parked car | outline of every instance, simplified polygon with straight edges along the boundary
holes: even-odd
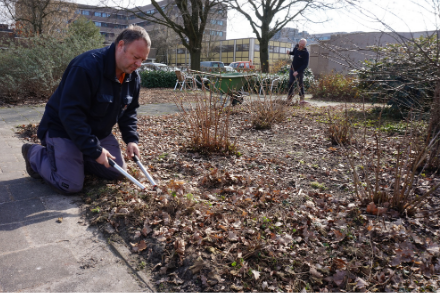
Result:
[[[200,64],[201,71],[208,72],[221,72],[225,71],[225,67],[223,62],[219,61],[201,61]]]
[[[170,66],[165,65],[167,64],[157,63],[143,63],[140,68],[141,71],[147,70],[151,70],[172,71],[178,70],[178,68]]]
[[[233,67],[235,70],[240,71],[249,71],[255,69],[255,67],[252,63],[252,60],[248,60],[250,61],[239,61],[230,63],[229,66]]]
[[[233,67],[229,66],[224,66],[224,67],[227,73],[228,72],[236,72],[236,71]]]

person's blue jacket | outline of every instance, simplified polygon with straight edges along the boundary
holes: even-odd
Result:
[[[115,44],[111,46],[86,52],[78,56],[72,60],[65,71],[58,87],[47,103],[44,114],[39,126],[37,134],[40,140],[43,140],[48,132],[49,136],[71,139],[84,155],[97,159],[102,151],[99,140],[104,138],[111,134],[113,127],[117,122],[125,143],[133,142],[138,143],[136,110],[139,106],[140,76],[136,71],[126,75],[122,85],[116,77]]]
[[[309,53],[305,47],[303,50],[299,50],[296,46],[293,51],[290,52],[290,55],[293,55],[292,68],[293,66],[294,71],[297,71],[301,75],[308,66],[309,60]]]

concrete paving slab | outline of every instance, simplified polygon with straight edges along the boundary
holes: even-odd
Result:
[[[0,161],[0,169],[5,173],[14,172],[18,172],[23,170],[23,166],[21,164],[17,164],[17,162],[4,162]]]
[[[46,209],[40,199],[37,198],[24,201],[20,201],[8,202],[0,204],[0,224],[6,224],[36,219],[49,216],[45,213]]]
[[[0,162],[4,162],[6,163],[13,162],[17,163],[19,162],[17,157],[15,155],[7,154],[0,153]],[[24,159],[23,160],[24,162]]]
[[[12,200],[11,195],[9,191],[8,186],[4,185],[0,185],[0,204],[3,203],[8,202]]]
[[[66,248],[58,245],[50,245],[46,246],[33,248],[1,256],[0,257],[1,268],[0,273],[0,280],[2,280],[2,286],[4,290],[8,292],[17,291],[34,287],[45,283],[62,279],[74,273],[77,262],[70,251]]]
[[[16,223],[14,224],[10,224],[0,225],[0,244],[1,242],[0,251],[0,256],[17,250],[17,248],[21,249],[25,249],[30,246],[23,232],[20,228],[22,228],[22,224]]]
[[[26,171],[18,171],[14,172],[4,173],[0,169],[0,186],[3,185],[7,185],[9,181],[21,179],[26,176],[30,178]]]
[[[49,217],[43,219],[27,221],[24,227],[26,234],[31,240],[33,245],[41,245],[53,243],[59,243],[65,241],[70,241],[74,235],[79,235],[86,231],[86,227],[78,225],[79,216],[75,216],[61,212],[52,212]],[[61,217],[61,222],[57,221]]]
[[[41,197],[48,196],[56,194],[50,187],[41,180],[31,178],[33,179],[26,182],[18,184],[12,184],[8,185],[11,194],[14,200],[21,200]]]

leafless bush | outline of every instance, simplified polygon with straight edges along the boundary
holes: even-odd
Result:
[[[191,103],[184,103],[185,99],[180,96],[175,96],[175,104],[181,109],[183,117],[189,129],[189,134],[187,148],[188,150],[198,152],[204,154],[218,153],[231,154],[235,154],[237,147],[236,141],[230,141],[230,114],[231,116],[230,106],[226,105],[227,99],[220,99],[218,95],[205,90],[199,92]]]
[[[330,120],[330,125],[328,129],[328,137],[330,138],[332,145],[345,145],[350,144],[351,140],[351,124],[347,114],[343,117],[339,117],[332,113],[328,111],[329,122]]]
[[[407,125],[406,133],[396,141],[392,149],[384,149],[382,142],[382,135],[378,130],[374,131],[372,138],[357,138],[351,146],[345,148],[345,154],[349,162],[353,177],[355,192],[359,200],[366,206],[368,205],[367,211],[374,214],[380,214],[388,209],[394,209],[401,215],[414,215],[417,210],[421,205],[440,185],[438,184],[422,194],[416,190],[421,177],[423,177],[426,165],[426,161],[438,135],[427,144],[424,143],[424,135],[426,130],[420,128],[421,124],[408,122]],[[393,157],[392,162],[388,162],[391,154]],[[378,209],[374,208],[376,204],[382,206]]]
[[[271,129],[273,124],[281,122],[285,120],[287,115],[288,109],[285,105],[278,103],[276,100],[268,98],[267,100],[266,98],[262,101],[252,101],[250,104],[251,122],[253,127],[258,130]]]

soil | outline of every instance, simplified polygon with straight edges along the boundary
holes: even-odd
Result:
[[[388,197],[398,191],[401,184],[396,185],[397,145],[408,145],[410,140],[402,129],[376,131],[377,125],[365,128],[353,119],[351,128],[366,137],[357,152],[349,147],[356,145],[353,137],[347,140],[348,147],[331,144],[327,111],[343,116],[345,108],[286,107],[285,118],[266,130],[255,130],[252,124],[256,110],[247,104],[233,108],[230,117],[231,121],[228,135],[235,144],[228,153],[204,154],[190,151],[192,117],[179,114],[159,117],[140,117],[138,126],[141,139],[140,146],[143,162],[160,187],[154,192],[147,180],[131,160],[127,169],[148,188],[143,192],[128,180],[110,182],[87,175],[83,198],[89,221],[110,235],[119,235],[133,252],[133,260],[139,263],[138,267],[151,273],[158,291],[323,291],[437,291],[440,285],[439,216],[440,191],[427,194],[440,180],[439,173],[420,170],[414,178],[409,198],[399,200],[409,202],[420,199],[421,204],[416,209],[409,205],[402,209]],[[169,89],[143,92],[142,101],[154,103],[170,100]],[[379,198],[361,194],[376,186],[373,174],[378,174]],[[355,159],[354,167],[363,183],[355,189],[353,171],[347,157]],[[20,130],[26,140],[34,140],[32,125]],[[360,107],[349,110],[353,118],[362,117]],[[375,163],[379,152],[382,156],[377,169]],[[362,175],[362,170],[369,170],[369,175]]]

